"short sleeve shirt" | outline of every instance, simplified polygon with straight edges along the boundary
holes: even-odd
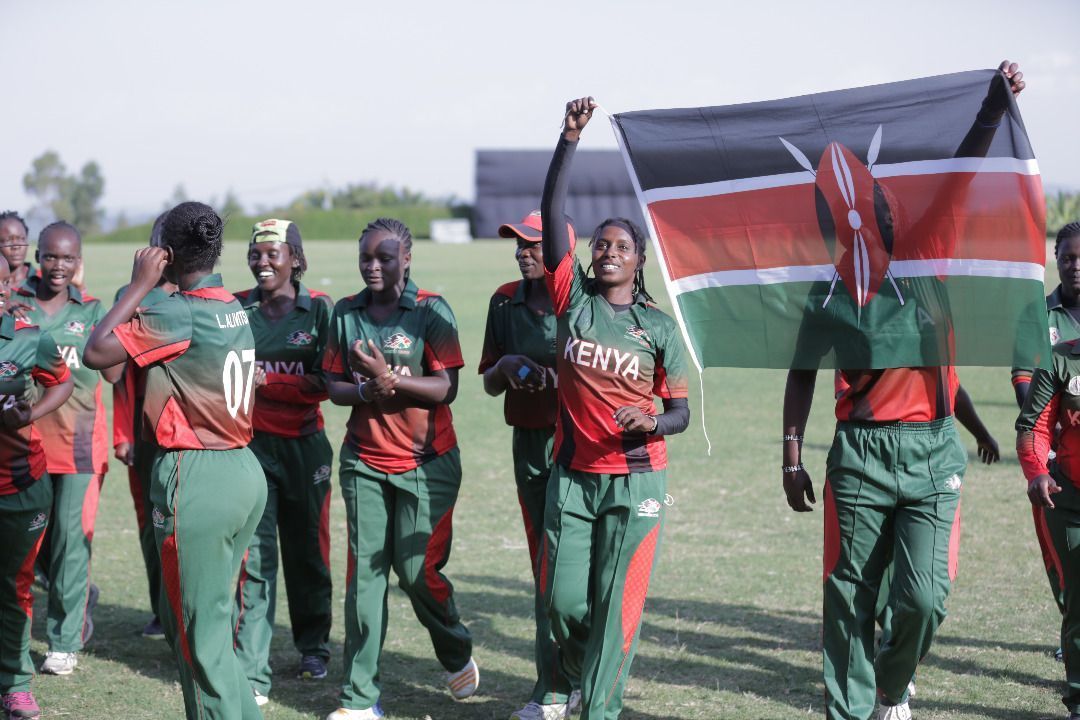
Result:
[[[143,427],[143,402],[146,384],[146,370],[131,361],[125,367],[121,379],[114,386],[114,444],[134,440],[138,442],[153,442],[153,428]],[[166,292],[160,285],[150,291],[140,304],[136,312],[140,312],[170,297],[170,293]],[[120,300],[127,291],[129,286],[124,284],[116,293],[114,303]]]
[[[348,353],[355,342],[373,340],[395,372],[402,376],[422,376],[463,366],[456,321],[450,307],[441,296],[418,288],[411,280],[406,283],[395,312],[385,322],[373,323],[367,312],[371,294],[367,289],[337,302],[322,366],[327,373],[346,376],[358,384],[366,379],[348,369]],[[419,406],[400,394],[380,403],[364,403],[353,406],[347,425],[345,446],[366,464],[388,474],[404,473],[457,447],[449,405]]]
[[[552,313],[536,313],[526,302],[527,280],[503,284],[492,296],[489,305],[485,335],[479,371],[482,375],[505,355],[523,355],[544,368],[547,376],[544,390],[535,392],[508,388],[504,394],[504,416],[507,424],[516,427],[532,429],[554,428],[556,419],[556,406],[557,378],[555,366],[556,318]]]
[[[114,332],[134,363],[147,371],[143,415],[159,446],[168,449],[202,449],[221,450],[245,447],[251,440],[255,346],[247,313],[231,293],[222,288],[220,275],[212,274],[204,277],[192,288],[175,293],[165,300],[144,309]]]
[[[877,422],[928,422],[950,416],[954,413],[954,399],[959,386],[958,376],[952,366],[942,367],[896,368],[869,370],[836,370],[836,419],[842,421]]]
[[[18,321],[4,313],[0,318],[0,406],[7,407],[20,400],[35,401],[34,383],[44,387],[51,387],[64,382],[70,377],[70,373],[51,335],[36,326]],[[9,495],[25,489],[41,478],[46,471],[46,459],[40,431],[35,423],[15,430],[0,427],[0,495]]]
[[[261,290],[257,288],[240,292],[236,296],[247,313],[256,344],[256,363],[266,372],[266,384],[256,389],[253,422],[254,430],[281,437],[292,438],[310,435],[325,427],[319,403],[327,397],[321,366],[328,335],[331,308],[329,297],[323,293],[310,291],[301,283],[296,288],[296,305],[290,313],[277,321],[271,321],[259,309],[262,301]]]
[[[557,347],[559,413],[555,437],[554,461],[574,470],[598,473],[650,472],[667,467],[666,445],[663,436],[625,434],[617,427],[613,417],[618,408],[631,405],[650,415],[658,413],[653,398],[671,399],[687,397],[688,377],[684,350],[677,325],[669,316],[640,298],[624,311],[616,311],[596,290],[571,252],[565,256],[556,270],[545,276],[558,320]]]
[[[1080,324],[1063,305],[1061,297],[1061,286],[1059,285],[1051,294],[1046,297],[1048,320],[1049,337],[1051,346],[1064,342],[1080,338]],[[1013,382],[1030,382],[1033,371],[1031,368],[1013,368],[1012,373]]]
[[[36,292],[40,278],[32,277],[18,290],[18,300],[30,306],[29,319],[56,339],[59,351],[74,379],[74,388],[71,396],[62,406],[34,423],[42,435],[47,459],[47,472],[54,474],[83,473],[105,473],[108,465],[108,428],[101,392],[100,372],[83,366],[82,359],[85,346],[93,329],[104,316],[105,311],[98,299],[83,294],[74,286],[68,286],[68,302],[54,315],[47,314],[37,301]]]

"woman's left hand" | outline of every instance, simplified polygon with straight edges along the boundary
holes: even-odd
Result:
[[[32,407],[26,400],[20,399],[5,408],[0,416],[5,427],[11,430],[15,430],[23,427],[29,424],[31,420]]]
[[[656,427],[656,419],[633,406],[625,406],[619,408],[614,414],[615,423],[626,433],[635,434],[646,434],[653,431]]]

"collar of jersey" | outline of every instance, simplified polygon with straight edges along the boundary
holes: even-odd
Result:
[[[1050,310],[1060,309],[1063,307],[1061,299],[1061,287],[1059,284],[1046,300],[1048,312]]]
[[[13,316],[5,313],[0,318],[0,338],[8,340],[13,339],[15,328],[15,320]]]
[[[303,284],[298,282],[296,294],[295,308],[306,311],[310,311],[312,299],[309,291]],[[248,292],[245,298],[241,300],[241,305],[246,308],[254,306],[261,303],[261,289],[257,286]]]
[[[399,307],[410,310],[416,307],[417,301],[418,287],[410,278],[406,283],[399,300]],[[354,308],[361,308],[365,307],[369,304],[371,296],[371,291],[367,288],[353,296],[350,306]]]
[[[31,276],[18,288],[16,292],[21,295],[28,296],[36,296],[37,285],[40,281],[40,277],[36,276]],[[69,300],[80,304],[84,304],[84,298],[80,290],[74,284],[69,284],[67,288]]]

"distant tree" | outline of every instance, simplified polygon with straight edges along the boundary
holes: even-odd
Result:
[[[57,152],[49,150],[33,160],[30,171],[23,176],[24,191],[36,198],[36,203],[30,214],[36,221],[47,222],[57,219],[63,219],[71,223],[84,233],[92,233],[99,230],[103,214],[99,204],[104,193],[105,181],[99,165],[94,160],[85,164],[78,175],[68,175],[65,167]]]
[[[126,213],[124,211],[120,211],[115,218],[114,223],[115,225],[115,229],[125,229],[130,226],[130,222],[127,217]]]
[[[288,210],[292,212],[297,212],[328,209],[331,205],[331,191],[324,189],[307,190],[288,204]]]
[[[163,204],[163,210],[171,210],[173,207],[189,200],[185,189],[183,183],[178,183],[174,188],[172,195]]]
[[[355,209],[362,209],[379,206],[383,207],[425,204],[429,201],[420,193],[404,188],[398,190],[391,187],[380,187],[373,183],[359,183],[348,185],[334,193],[331,199],[331,203],[334,208]]]
[[[226,219],[233,216],[237,216],[243,214],[243,208],[234,191],[230,187],[221,203],[215,204],[215,208],[220,216]]]
[[[1047,211],[1047,235],[1054,236],[1062,226],[1071,222],[1080,221],[1080,193],[1068,193],[1060,191],[1054,196],[1046,197]]]

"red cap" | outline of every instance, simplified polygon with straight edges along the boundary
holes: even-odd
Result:
[[[529,213],[519,224],[504,224],[499,227],[499,236],[505,238],[520,238],[528,242],[540,243],[542,239],[542,218],[540,210],[535,210]],[[568,222],[567,227],[571,242],[575,242],[576,238],[572,224]]]

